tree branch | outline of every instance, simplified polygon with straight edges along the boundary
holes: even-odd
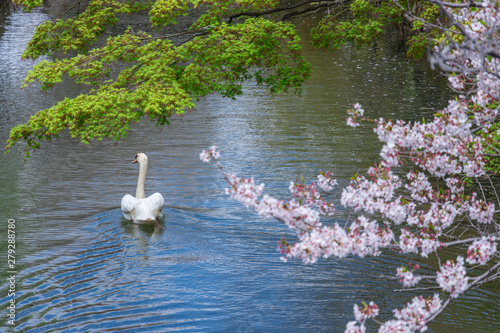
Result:
[[[309,0],[295,5],[277,8],[265,11],[259,12],[245,12],[234,14],[229,16],[227,23],[229,24],[235,19],[239,17],[245,16],[252,17],[258,17],[271,14],[280,12],[287,11],[307,5],[315,3],[318,4],[317,5],[297,11],[286,14],[281,18],[281,21],[284,21],[290,17],[313,11],[314,11],[322,7],[339,4],[349,1],[347,0],[338,0],[328,1],[322,2],[313,0]],[[316,3],[320,2],[319,4]]]
[[[331,5],[339,4],[344,2],[347,0],[338,0],[336,1],[320,3],[314,6],[300,10],[292,12],[289,13],[284,15],[281,19],[281,21],[284,21],[294,16],[296,16],[307,13],[308,12],[312,12],[317,10],[323,7],[327,7]]]
[[[485,280],[488,276],[491,273],[495,270],[500,268],[500,261],[493,266],[486,271],[486,272],[479,276],[473,279],[473,282],[469,284],[469,288],[476,286],[478,286],[484,282],[486,282],[482,280]]]
[[[431,316],[427,319],[426,318],[426,323],[427,323],[435,319],[447,306],[451,303],[452,299],[450,296],[441,307],[439,310],[438,310]]]
[[[437,1],[433,0],[429,0],[430,3],[436,4],[440,3],[447,7],[454,8],[464,8],[475,7],[484,8],[484,6],[481,2],[471,1],[467,2],[469,3],[456,3]]]
[[[454,246],[459,245],[470,243],[477,240],[481,240],[481,237],[473,237],[475,238],[470,238],[454,241],[445,243],[441,243],[441,246],[446,247]]]

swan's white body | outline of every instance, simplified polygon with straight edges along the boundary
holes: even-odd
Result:
[[[164,205],[164,197],[159,193],[155,193],[146,198],[144,187],[148,163],[147,155],[140,153],[136,155],[136,159],[133,163],[139,162],[140,166],[136,194],[135,198],[129,194],[125,195],[122,199],[121,204],[123,215],[126,219],[131,220],[135,223],[140,224],[157,224],[157,219],[163,217],[163,215],[161,211]]]

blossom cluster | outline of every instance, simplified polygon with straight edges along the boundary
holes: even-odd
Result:
[[[345,332],[348,333],[362,333],[366,332],[366,328],[364,324],[367,318],[374,318],[379,315],[379,310],[377,305],[372,301],[368,304],[364,302],[362,310],[358,305],[354,305],[354,312],[356,321],[352,321],[348,323]]]
[[[341,258],[350,255],[356,255],[360,257],[364,257],[370,255],[380,255],[380,249],[388,246],[394,242],[394,235],[388,226],[379,226],[376,221],[371,221],[363,216],[359,216],[358,219],[353,221],[348,227],[344,228],[335,223],[331,226],[318,226],[305,233],[299,233],[299,242],[289,247],[282,260],[286,260],[292,258],[297,258],[301,259],[306,263],[314,263],[321,257],[326,258],[333,256]]]
[[[307,186],[303,180],[298,180],[290,183],[289,189],[293,196],[299,199],[301,203],[305,204],[306,206],[318,208],[322,215],[332,216],[336,210],[334,204],[323,199],[314,182],[308,185]],[[335,183],[335,180],[331,180],[322,175],[318,175],[318,185],[325,191],[330,191]]]
[[[380,324],[379,333],[410,332],[414,332],[418,330],[422,332],[427,329],[427,320],[434,314],[442,308],[442,302],[438,294],[434,294],[433,297],[425,298],[421,296],[416,297],[401,310],[394,310],[394,316],[396,319],[389,320]],[[368,304],[364,303],[363,310],[357,305],[354,306],[354,313],[356,320],[348,323],[346,327],[345,333],[353,333],[366,332],[365,321],[369,318],[375,318],[379,313],[378,306],[372,301]]]
[[[421,122],[409,123],[400,120],[393,122],[381,118],[376,121],[377,126],[375,130],[380,140],[385,143],[381,153],[383,166],[391,167],[400,166],[401,152],[409,152],[413,162],[431,175],[437,177],[443,177],[456,174],[464,174],[469,177],[484,176],[483,142],[481,137],[474,134],[471,130],[471,124],[468,120],[468,103],[464,101],[453,101],[449,102],[448,106],[435,116],[433,120],[425,123]]]
[[[328,192],[332,191],[334,188],[334,186],[338,185],[338,183],[335,179],[331,178],[334,176],[333,175],[330,171],[322,171],[320,175],[316,175],[318,180],[317,184],[323,191]]]
[[[227,174],[226,177],[227,180],[231,186],[229,189],[226,189],[226,194],[230,195],[230,196],[243,204],[247,207],[253,207],[257,206],[259,196],[261,195],[264,188],[264,184],[255,185],[253,178],[239,178],[235,175],[231,174]]]
[[[425,298],[421,296],[416,297],[401,310],[394,310],[395,320],[390,320],[382,324],[379,329],[379,333],[400,332],[414,332],[418,330],[422,332],[427,329],[427,320],[436,312],[441,309],[442,303],[438,294],[434,294],[434,296],[432,297]]]
[[[456,262],[452,260],[448,260],[443,266],[442,264],[440,271],[437,272],[437,278],[436,280],[441,288],[446,291],[450,292],[450,296],[454,298],[458,297],[462,293],[468,289],[468,281],[469,279],[466,275],[466,271],[464,265],[464,260],[462,256],[457,256]]]
[[[485,265],[497,251],[497,243],[494,241],[495,237],[483,237],[479,240],[475,240],[469,247],[467,251],[467,257],[466,261],[470,264],[474,264],[478,263],[481,265]]]
[[[203,150],[200,154],[200,158],[202,161],[207,163],[211,161],[212,160],[218,159],[220,156],[220,152],[218,151],[216,146],[212,146],[207,150]]]
[[[357,323],[358,322],[362,324],[364,323],[366,319],[370,318],[374,318],[379,315],[379,310],[377,305],[372,301],[368,304],[364,303],[364,307],[361,309],[356,303],[354,306],[354,312]]]
[[[397,275],[400,279],[400,281],[403,285],[405,287],[411,287],[417,284],[421,280],[421,276],[416,276],[413,274],[414,270],[419,269],[419,264],[415,265],[413,269],[403,266],[397,269]]]
[[[472,108],[475,120],[478,125],[486,123],[498,116],[498,109],[489,107],[490,103],[497,101],[500,97],[500,79],[498,75],[498,67],[500,63],[500,58],[494,51],[498,52],[498,31],[500,27],[500,13],[498,1],[485,0],[476,9],[466,8],[448,11],[454,20],[456,27],[462,31],[463,39],[461,43],[452,42],[444,44],[436,48],[436,55],[432,57],[431,61],[443,67],[451,67],[454,74],[449,76],[449,81],[453,88],[460,92],[465,91],[469,88],[473,88],[475,92],[471,98],[472,102],[483,108],[477,112]]]
[[[385,247],[406,254],[417,254],[425,258],[432,254],[440,255],[440,249],[451,246],[467,246],[467,254],[445,262],[431,278],[452,300],[489,276],[490,272],[474,278],[467,275],[466,264],[490,265],[494,258],[498,261],[497,243],[499,226],[495,218],[499,214],[494,201],[489,201],[479,179],[487,177],[488,148],[500,153],[500,130],[493,136],[494,123],[500,123],[500,73],[500,52],[498,48],[500,25],[500,2],[486,0],[475,4],[475,8],[460,6],[446,9],[444,2],[435,0],[463,38],[460,43],[451,38],[437,47],[431,58],[432,64],[452,73],[449,77],[450,86],[462,94],[429,119],[419,122],[411,122],[376,119],[374,130],[382,144],[380,163],[368,169],[367,174],[353,177],[350,184],[341,191],[340,204],[360,215],[341,226],[338,222],[330,226],[321,223],[321,216],[332,216],[335,211],[334,203],[326,200],[320,191],[331,192],[337,184],[330,172],[321,172],[316,183],[306,184],[304,180],[290,182],[291,200],[280,200],[267,195],[262,196],[264,184],[255,185],[252,178],[245,179],[229,174],[223,174],[230,185],[227,193],[262,216],[275,218],[287,225],[296,232],[298,240],[292,245],[283,238],[278,244],[284,261],[297,257],[307,263],[315,263],[319,258],[378,255]],[[440,297],[436,294],[432,297],[417,296],[401,310],[394,310],[395,319],[380,323],[379,332],[405,332],[426,331],[427,323],[441,311],[443,306]],[[371,301],[362,308],[356,305],[354,309],[355,320],[347,323],[346,332],[366,332],[365,322],[378,316],[378,306]],[[414,274],[418,265],[397,268],[396,277],[406,287],[413,287],[423,278]],[[362,106],[356,102],[348,112],[347,125],[357,128],[360,120],[366,120]],[[219,156],[215,146],[199,155],[202,160],[209,161]],[[490,179],[492,196],[498,198],[498,190]],[[474,180],[478,183],[475,190],[467,184]],[[406,172],[392,170],[404,165]],[[498,269],[500,263],[494,262],[493,267]]]
[[[360,125],[357,121],[358,116],[359,117],[363,117],[364,113],[364,110],[359,103],[355,103],[354,105],[353,103],[353,109],[351,109],[347,111],[348,115],[347,121],[347,125],[350,126],[354,128]]]

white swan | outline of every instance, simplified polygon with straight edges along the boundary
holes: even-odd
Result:
[[[123,197],[121,203],[121,207],[123,215],[126,219],[131,220],[135,223],[140,224],[151,224],[155,223],[155,227],[159,227],[158,218],[164,217],[161,211],[164,205],[164,197],[159,193],[155,193],[146,198],[144,189],[148,163],[148,159],[146,155],[138,152],[133,163],[139,162],[140,166],[139,170],[139,174],[136,192],[136,198],[129,194],[128,194]]]

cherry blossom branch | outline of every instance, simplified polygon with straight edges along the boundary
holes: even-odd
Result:
[[[425,287],[409,288],[399,289],[395,289],[394,292],[400,292],[417,291],[423,291],[436,290],[440,290],[442,289],[438,286],[434,286],[436,287]],[[434,279],[436,278],[434,277],[433,277]]]
[[[473,279],[473,283],[469,284],[468,290],[469,289],[480,284],[482,280],[484,280],[490,273],[496,269],[500,268],[500,262],[499,262],[491,268],[486,272],[480,276],[474,279]],[[427,319],[427,323],[435,319],[451,302],[453,298],[449,297],[445,302],[438,311],[437,311],[431,316]]]
[[[443,305],[429,317],[426,319],[426,323],[430,322],[433,320],[442,313],[447,306],[451,303],[452,299],[451,297],[445,301]]]
[[[499,269],[500,267],[500,261],[493,266],[486,271],[486,272],[479,276],[471,280],[474,282],[470,283],[470,287],[476,287],[483,283],[484,280],[494,271]]]

